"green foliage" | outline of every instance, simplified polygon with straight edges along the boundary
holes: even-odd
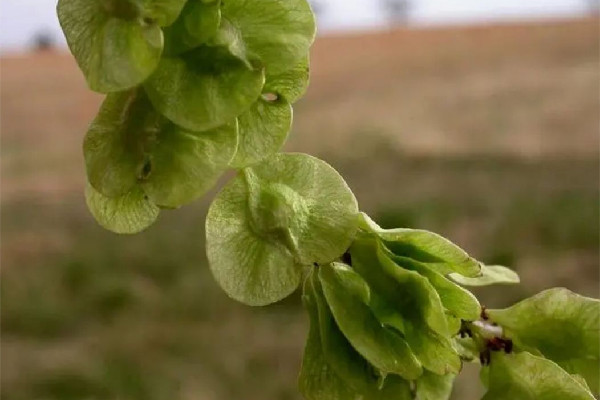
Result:
[[[321,338],[318,311],[314,294],[314,289],[305,290],[303,297],[304,303],[308,312],[310,321],[310,329],[305,347],[299,379],[299,389],[306,400],[333,399],[341,399],[358,400],[361,396],[352,390],[333,369],[333,367],[326,361],[321,342]]]
[[[195,200],[204,194],[210,189],[225,170],[235,153],[235,148],[238,140],[237,127],[235,122],[202,132],[189,132],[182,130],[171,124],[157,136],[154,148],[147,155],[148,159],[144,165],[148,172],[139,182],[151,201],[162,207],[175,208]]]
[[[217,127],[230,121],[246,111],[259,96],[264,83],[264,71],[261,67],[251,68],[232,55],[224,47],[201,46],[176,57],[163,58],[154,73],[144,85],[149,98],[156,109],[176,124],[193,131],[201,131]]]
[[[333,399],[347,399],[376,398],[380,393],[379,382],[380,378],[366,360],[352,347],[338,327],[324,297],[320,283],[316,273],[312,273],[305,283],[304,288],[303,300],[309,314],[310,322],[310,329],[299,379],[300,390],[307,400]],[[400,398],[410,399],[407,388],[401,388],[396,395]]]
[[[139,91],[133,91],[109,95],[102,105],[98,116],[91,125],[84,142],[84,154],[90,183],[99,192],[108,197],[121,196],[138,186],[142,188],[151,201],[159,206],[175,208],[194,200],[210,189],[225,170],[235,153],[238,139],[237,122],[202,132],[191,132],[179,127],[154,111],[144,93]]]
[[[138,177],[142,175],[145,161],[145,147],[149,146],[155,131],[160,128],[160,116],[152,112],[148,112],[148,103],[146,97],[142,94],[133,91],[130,93],[124,92],[107,96],[100,109],[97,117],[92,123],[84,140],[84,155],[89,182],[96,190],[109,197],[122,196],[131,190],[136,184]]]
[[[226,0],[222,7],[223,18],[230,22],[233,27],[238,30],[245,53],[245,57],[249,60],[258,59],[265,68],[268,73],[281,73],[294,67],[307,53],[316,33],[314,16],[307,1],[303,0],[262,0],[258,2],[251,2],[244,0]]]
[[[463,361],[483,361],[482,376],[489,389],[484,399],[588,399],[598,390],[599,330],[600,303],[562,289],[549,290],[506,309],[484,312],[476,297],[463,287],[519,283],[518,275],[505,267],[484,265],[448,239],[425,230],[403,228],[383,229],[358,209],[357,200],[341,176],[329,164],[308,155],[278,153],[292,128],[292,106],[306,91],[309,73],[308,50],[315,37],[315,19],[307,0],[59,0],[57,12],[69,45],[91,89],[108,94],[83,143],[88,182],[86,193],[87,206],[99,224],[116,233],[129,234],[142,231],[156,220],[161,209],[177,208],[206,194],[230,167],[238,173],[215,198],[206,217],[206,252],[214,279],[232,299],[254,306],[270,304],[291,295],[305,276],[303,298],[311,324],[299,381],[301,393],[309,400],[447,399]],[[107,314],[129,301],[117,290],[100,298]]]
[[[280,300],[290,294],[299,284],[303,266],[331,262],[351,244],[356,228],[355,223],[358,212],[355,198],[339,174],[323,161],[301,154],[279,154],[261,163],[246,169],[225,187],[214,201],[209,210],[206,223],[207,239],[207,254],[214,277],[230,296],[245,303],[254,305],[267,304]]]
[[[163,46],[163,34],[160,28],[160,22],[166,23],[179,13],[178,6],[183,6],[184,0],[167,1],[153,0],[142,1],[98,0],[60,0],[57,7],[58,16],[69,46],[85,76],[91,89],[103,93],[114,92],[129,89],[143,82],[153,71],[159,62]],[[169,8],[161,6],[170,4]]]
[[[465,286],[485,286],[495,284],[515,284],[520,282],[519,276],[513,271],[503,266],[494,265],[494,266],[481,265],[481,271],[479,276],[473,277],[463,276],[459,274],[455,273],[450,274],[449,277],[456,282]]]
[[[107,197],[97,191],[90,185],[88,185],[85,192],[87,206],[94,217],[103,227],[116,233],[125,234],[131,234],[140,232],[152,224],[158,217],[160,211],[158,207],[149,201],[147,197],[140,188],[134,188],[129,192],[117,197]]]
[[[448,400],[451,394],[454,381],[456,375],[450,374],[442,376],[426,371],[425,371],[421,378],[416,383],[416,398],[420,400]]]
[[[249,110],[244,113],[238,118],[239,124],[239,133],[240,139],[235,158],[232,162],[232,166],[240,168],[251,165],[261,160],[265,157],[278,151],[285,141],[291,127],[292,121],[292,108],[290,104],[282,98],[272,101],[268,101],[261,98],[254,103]]]
[[[88,203],[93,214],[101,225],[118,233],[134,233],[146,227],[156,219],[157,207],[176,208],[195,200],[212,188],[220,176],[230,167],[242,169],[267,159],[281,148],[290,130],[292,118],[292,104],[305,92],[308,82],[308,49],[316,34],[314,17],[306,0],[281,1],[273,0],[251,3],[243,1],[127,0],[60,0],[57,11],[69,45],[91,88],[109,94],[85,137],[84,150],[88,180],[95,191],[88,190]],[[137,213],[132,218],[126,214],[128,208]]]
[[[389,373],[394,373],[408,379],[416,379],[422,372],[419,362],[411,352],[407,343],[399,334],[382,326],[368,307],[369,288],[359,275],[345,265],[336,263],[320,269],[319,276],[327,302],[340,329],[357,351],[385,376]]]
[[[498,400],[511,399],[534,400],[594,400],[593,396],[585,386],[581,384],[579,380],[570,375],[553,362],[526,352],[516,354],[494,353],[492,359],[489,374],[489,389],[482,400]]]
[[[481,308],[479,303],[473,294],[457,285],[444,276],[425,264],[416,261],[409,258],[392,255],[391,258],[399,265],[406,269],[416,272],[426,278],[433,287],[439,296],[442,304],[447,312],[460,319],[470,321],[478,319]],[[460,276],[465,279],[470,279],[465,277]]]
[[[449,340],[449,333],[446,316],[439,296],[426,278],[415,272],[402,268],[384,254],[382,246],[370,237],[356,242],[350,250],[352,255],[353,266],[366,280],[374,291],[380,294],[389,309],[393,310],[392,321],[402,321],[401,327],[394,323],[394,328],[401,332],[416,357],[425,368],[441,375],[449,373],[458,373],[460,366],[460,361]]]
[[[172,56],[176,56],[208,42],[217,34],[221,20],[220,0],[212,1],[188,1],[185,5],[178,18],[174,23],[164,29],[165,43],[165,54]]]
[[[453,272],[467,276],[479,276],[481,268],[481,264],[471,257],[463,250],[448,240],[439,235],[429,231],[402,228],[394,229],[381,229],[367,214],[361,213],[360,224],[361,228],[378,236],[390,251],[399,256],[406,256],[430,265],[441,273],[447,274]]]
[[[288,70],[282,72],[276,73],[269,71],[266,74],[266,80],[264,90],[265,93],[272,93],[284,98],[288,102],[292,104],[294,103],[303,96],[308,87],[309,79],[309,58],[306,56],[298,61],[296,65]]]
[[[504,327],[506,334],[513,338],[519,345],[532,351],[539,352],[545,357],[554,361],[572,373],[580,375],[585,378],[595,393],[600,393],[598,385],[598,377],[600,373],[600,301],[578,295],[566,289],[558,288],[544,291],[531,298],[522,301],[506,309],[500,310],[488,310],[491,319]]]

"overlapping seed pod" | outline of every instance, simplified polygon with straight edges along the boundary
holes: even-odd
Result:
[[[265,161],[247,168],[229,183],[217,196],[210,207],[206,221],[207,256],[214,277],[229,296],[248,305],[265,305],[282,299],[293,292],[299,285],[305,269],[314,265],[333,261],[349,247],[357,229],[358,206],[355,197],[340,175],[330,165],[309,155],[282,153],[271,157]]]
[[[427,231],[407,229],[383,230],[364,214],[360,214],[361,229],[342,261],[320,266],[312,272],[304,287],[304,301],[310,315],[311,327],[299,385],[308,400],[328,399],[321,391],[350,392],[344,398],[367,399],[443,399],[449,396],[454,378],[461,370],[461,359],[454,340],[463,321],[473,321],[479,319],[481,308],[475,297],[452,280],[450,274],[469,277],[475,281],[483,278],[483,273],[487,268],[445,238]]]
[[[265,0],[250,2],[242,0],[67,0],[60,0],[56,9],[69,46],[91,89],[108,95],[85,138],[84,151],[89,187],[86,191],[88,207],[99,223],[108,229],[120,233],[137,233],[156,221],[159,208],[175,208],[193,201],[208,191],[227,168],[241,169],[262,161],[277,152],[286,140],[292,121],[292,104],[302,96],[308,84],[308,52],[316,33],[314,17],[307,0]]]

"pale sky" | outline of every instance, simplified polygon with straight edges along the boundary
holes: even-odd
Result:
[[[480,23],[489,21],[571,16],[585,13],[587,1],[583,0],[412,0],[411,25],[471,23]],[[55,40],[64,43],[55,14],[56,0],[0,0],[0,51],[19,51],[29,46],[36,32],[47,32],[54,36]],[[385,16],[378,0],[314,0],[322,3],[322,13],[319,20],[320,33],[342,30],[369,29],[385,26],[386,21]]]

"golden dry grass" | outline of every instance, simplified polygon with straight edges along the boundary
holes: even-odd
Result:
[[[515,155],[525,157],[577,155],[596,156],[598,152],[598,93],[600,76],[598,72],[598,20],[588,20],[548,24],[536,24],[414,31],[400,30],[357,37],[326,38],[317,42],[312,53],[312,83],[307,96],[299,109],[292,146],[315,152],[335,149],[360,150],[360,146],[348,146],[350,141],[368,142],[373,134],[385,136],[391,146],[411,153],[456,154],[482,153]]]

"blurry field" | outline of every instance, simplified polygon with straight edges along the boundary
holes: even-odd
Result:
[[[599,99],[598,20],[587,20],[547,24],[419,31],[396,31],[365,36],[320,38],[312,54],[312,84],[308,94],[295,108],[295,128],[287,149],[315,153],[339,169],[355,192],[363,209],[385,226],[421,227],[445,234],[485,262],[511,265],[522,275],[522,286],[477,291],[486,306],[502,306],[545,288],[560,285],[590,296],[599,296]],[[2,399],[221,400],[299,400],[295,384],[308,325],[297,294],[279,304],[264,308],[249,308],[229,300],[211,279],[204,256],[203,222],[209,199],[177,211],[165,212],[157,224],[141,235],[121,238],[101,230],[86,212],[81,192],[84,180],[81,150],[82,137],[102,98],[89,92],[70,56],[47,53],[1,59],[2,183],[2,316]],[[478,399],[479,384],[472,368],[454,392],[456,400]]]

